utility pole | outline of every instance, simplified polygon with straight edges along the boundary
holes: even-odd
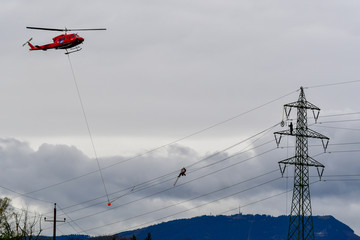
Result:
[[[287,240],[315,240],[312,215],[309,181],[309,167],[316,167],[320,180],[322,176],[325,166],[320,163],[308,155],[308,138],[316,138],[321,139],[325,153],[329,142],[329,138],[308,128],[307,121],[307,111],[308,109],[312,110],[316,123],[319,115],[320,109],[306,100],[303,88],[301,86],[298,101],[283,105],[287,120],[289,120],[290,113],[292,108],[297,108],[296,128],[294,130],[292,123],[289,126],[289,130],[280,131],[274,133],[275,138],[278,148],[283,135],[296,136],[296,143],[295,156],[279,161],[279,165],[282,176],[283,175],[287,164],[294,165],[294,183],[290,217]],[[284,124],[282,121],[282,127]]]
[[[56,203],[54,203],[54,218],[52,220],[48,220],[45,216],[44,221],[49,222],[53,222],[53,240],[56,240],[56,222],[65,222],[66,220],[66,218],[65,218],[62,220],[57,220],[56,217]]]

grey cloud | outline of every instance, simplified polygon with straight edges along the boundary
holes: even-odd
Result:
[[[87,209],[76,211],[77,207],[63,209],[74,219],[108,209],[100,175],[92,152],[81,148],[74,139],[80,137],[88,139],[88,133],[73,80],[68,60],[61,51],[29,52],[20,45],[31,37],[36,44],[51,42],[54,33],[26,30],[27,25],[50,27],[107,27],[108,31],[79,33],[86,38],[82,51],[70,56],[96,148],[107,144],[115,137],[122,137],[122,142],[110,142],[114,149],[120,152],[130,146],[138,153],[145,153],[150,146],[161,146],[203,129],[208,129],[160,150],[126,161],[136,153],[112,155],[106,152],[98,154],[107,189],[113,198],[129,193],[113,203],[113,207],[171,188],[155,196],[78,221],[83,228],[92,228],[221,189],[277,168],[277,162],[293,154],[293,140],[289,139],[278,149],[240,164],[233,165],[277,146],[273,143],[227,159],[232,154],[244,148],[245,144],[207,159],[206,157],[282,120],[282,105],[297,100],[297,92],[273,102],[269,102],[304,86],[315,86],[337,82],[359,80],[358,7],[354,1],[339,1],[327,4],[308,2],[290,3],[283,1],[269,3],[265,1],[195,1],[168,2],[159,0],[148,3],[137,1],[125,2],[111,1],[90,3],[86,1],[63,1],[49,6],[47,1],[2,1],[0,5],[0,24],[3,34],[0,47],[2,72],[1,115],[0,164],[7,172],[0,177],[3,186],[24,193],[94,172],[78,179],[33,193],[33,197],[48,201],[44,205],[32,199],[20,197],[25,203],[35,206],[43,212],[50,211],[55,200],[62,208],[78,203]],[[305,92],[308,100],[322,109],[319,121],[334,120],[338,118],[321,118],[326,115],[358,111],[358,83],[309,88]],[[351,202],[358,193],[355,182],[328,182],[315,183],[311,188],[315,206],[321,205],[321,213],[333,212],[339,201]],[[291,188],[291,179],[284,178],[260,188],[230,197],[219,204],[210,205],[178,216],[219,212],[284,191],[287,183]],[[326,166],[324,175],[358,173],[357,153],[346,152],[320,155],[315,158]],[[313,129],[330,137],[330,143],[358,142],[358,122],[314,125]],[[280,176],[278,171],[261,178],[176,206],[176,210],[184,209],[234,193]],[[286,201],[274,199],[244,208],[244,212],[284,214]],[[94,233],[124,229],[175,212],[166,208],[165,211],[95,230]],[[178,189],[171,187],[178,172],[184,166],[189,166],[188,175],[180,180]],[[169,173],[171,175],[155,180],[158,185],[141,190],[139,184]],[[357,149],[358,145],[330,146],[327,151],[335,151]],[[252,147],[273,139],[271,132],[257,142],[248,142]],[[311,146],[310,152],[315,155],[322,152],[321,146]],[[341,216],[353,226],[357,224],[354,217]],[[44,144],[37,149],[30,148],[39,138]],[[238,117],[212,128],[206,128],[234,116]],[[227,160],[207,168],[200,168],[223,159]],[[63,225],[64,232],[74,232],[68,225]],[[4,189],[2,194],[18,196]],[[323,202],[328,200],[329,209],[325,209]],[[201,159],[206,159],[197,165],[190,166]],[[180,185],[195,178],[200,178],[184,185]],[[321,144],[311,140],[311,145]],[[41,5],[41,14],[37,14]]]

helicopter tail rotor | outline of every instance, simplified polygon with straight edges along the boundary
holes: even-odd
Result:
[[[33,38],[32,37],[22,45],[23,47],[30,42]]]

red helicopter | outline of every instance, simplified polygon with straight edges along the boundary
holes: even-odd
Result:
[[[33,45],[29,42],[33,39],[31,38],[26,42],[22,45],[25,46],[27,43],[30,47],[29,51],[30,50],[41,50],[45,51],[49,49],[65,49],[66,53],[64,54],[68,54],[82,50],[81,49],[78,45],[82,43],[83,43],[84,39],[77,34],[67,34],[67,32],[72,31],[85,31],[102,30],[106,30],[106,28],[83,29],[66,29],[68,28],[60,29],[52,28],[30,27],[25,27],[28,29],[44,30],[49,31],[61,31],[65,33],[65,34],[60,35],[53,38],[53,43],[48,44],[44,45]]]

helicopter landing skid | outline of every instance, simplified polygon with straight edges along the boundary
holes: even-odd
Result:
[[[69,52],[66,48],[66,53],[65,54],[67,55],[72,53],[77,52],[83,49],[79,47],[77,47],[69,49]]]

